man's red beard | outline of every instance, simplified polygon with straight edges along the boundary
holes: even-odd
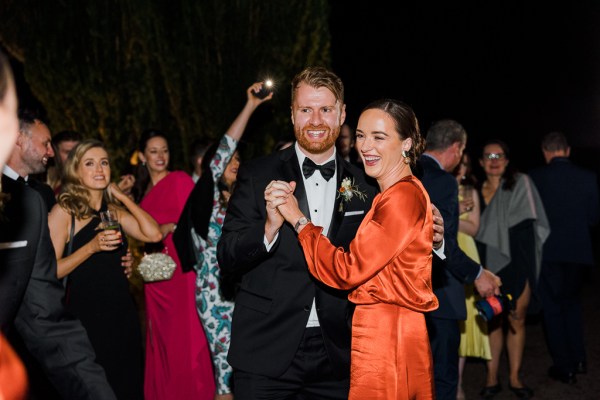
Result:
[[[320,154],[326,152],[334,146],[340,131],[340,127],[332,129],[326,125],[322,125],[317,127],[309,126],[311,127],[298,128],[294,128],[296,139],[301,147],[315,154]],[[306,137],[310,135],[304,132],[310,130],[325,130],[326,132],[324,140],[318,142],[312,141]]]

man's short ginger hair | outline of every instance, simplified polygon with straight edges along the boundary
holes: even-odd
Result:
[[[293,79],[291,84],[292,86],[292,93],[291,100],[293,106],[298,87],[303,83],[317,89],[323,87],[329,89],[334,95],[337,101],[342,105],[344,104],[344,87],[342,81],[337,75],[323,67],[308,67],[296,75]]]

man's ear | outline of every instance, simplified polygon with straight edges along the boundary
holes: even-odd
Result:
[[[342,104],[341,108],[340,119],[340,127],[342,126],[345,121],[346,115],[346,104]]]
[[[16,146],[20,148],[23,148],[24,144],[27,139],[23,133],[19,132],[19,133],[17,136],[16,142]]]
[[[293,107],[290,107],[291,117],[291,121],[293,125],[294,123],[294,116]]]

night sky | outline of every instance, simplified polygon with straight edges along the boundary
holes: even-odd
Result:
[[[331,20],[333,69],[345,82],[348,122],[355,127],[361,109],[370,101],[384,96],[404,100],[414,108],[424,133],[433,121],[444,118],[455,119],[465,126],[469,136],[467,151],[478,157],[482,143],[491,138],[500,138],[509,143],[517,167],[524,171],[543,162],[539,146],[540,137],[552,130],[562,130],[570,140],[575,160],[600,172],[598,152],[600,148],[600,1],[579,1],[556,5],[539,2],[459,2],[434,3],[413,2],[409,5],[373,0],[350,6],[346,1],[333,0]]]

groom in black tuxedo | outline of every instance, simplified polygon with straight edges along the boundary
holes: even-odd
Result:
[[[363,171],[343,160],[335,150],[335,142],[345,118],[344,90],[341,80],[331,72],[321,67],[310,67],[298,74],[292,81],[292,120],[297,141],[293,146],[243,165],[240,170],[224,224],[222,237],[218,244],[218,261],[223,274],[241,275],[241,285],[236,296],[228,361],[233,366],[235,399],[348,399],[350,356],[350,327],[353,308],[347,299],[348,292],[332,289],[314,280],[309,273],[302,249],[297,240],[296,228],[308,222],[303,217],[293,226],[287,224],[271,202],[273,181],[297,181],[295,195],[304,214],[321,227],[333,244],[347,249],[378,190],[366,181]],[[364,200],[355,195],[348,201],[337,193],[344,179],[352,181],[366,196]]]

